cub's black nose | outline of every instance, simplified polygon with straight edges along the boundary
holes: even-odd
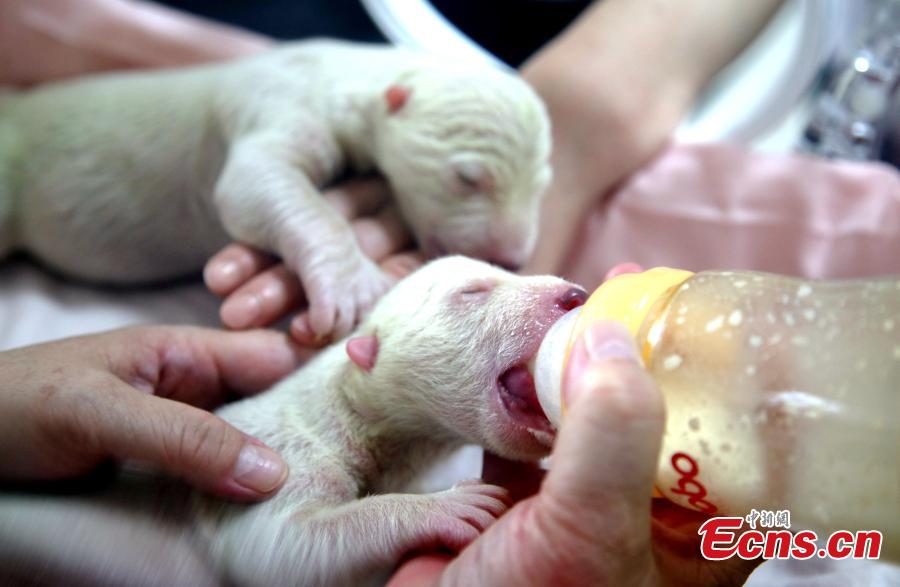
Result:
[[[583,305],[586,301],[588,296],[586,291],[580,288],[568,288],[557,300],[557,306],[567,312],[575,308]]]

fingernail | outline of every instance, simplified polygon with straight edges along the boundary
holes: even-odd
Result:
[[[226,260],[208,266],[204,274],[204,279],[207,285],[212,289],[218,289],[222,290],[229,289],[235,285],[240,268],[239,264],[234,261]]]
[[[583,388],[589,386],[584,383],[588,370],[599,363],[615,359],[621,359],[638,362],[639,358],[633,336],[624,325],[618,322],[603,319],[589,326],[576,341],[571,351],[564,379],[563,394],[565,405],[571,406]]]
[[[226,301],[222,307],[221,314],[222,320],[228,327],[240,329],[250,326],[258,319],[262,312],[262,307],[260,299],[257,296],[248,294],[241,294]]]
[[[585,346],[588,358],[594,361],[603,361],[613,359],[623,359],[638,360],[637,350],[634,338],[627,328],[619,322],[608,320],[603,320],[591,325],[584,334]]]
[[[263,299],[269,298],[267,299],[277,300],[285,297],[285,291],[283,285],[279,282],[276,281],[267,285],[258,293],[258,298]]]
[[[630,273],[638,273],[643,271],[642,267],[635,263],[629,262],[627,263],[621,263],[611,268],[603,278],[604,282],[620,275]]]
[[[312,330],[307,316],[297,316],[291,321],[290,331],[293,338],[301,345],[315,347],[317,340],[317,336]]]
[[[283,460],[269,448],[252,444],[247,444],[240,453],[234,468],[232,476],[235,482],[248,489],[261,493],[269,493],[281,485],[287,474],[287,467]]]

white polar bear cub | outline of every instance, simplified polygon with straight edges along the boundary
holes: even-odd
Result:
[[[446,257],[426,265],[388,291],[350,339],[329,346],[313,360],[264,393],[222,407],[216,414],[278,451],[289,465],[289,476],[281,490],[267,502],[244,506],[190,495],[183,485],[151,476],[124,472],[111,487],[93,492],[55,495],[0,490],[0,572],[30,579],[26,584],[242,586],[360,586],[385,577],[409,553],[441,547],[460,551],[507,509],[505,490],[474,481],[438,493],[410,494],[409,483],[436,461],[464,443],[477,443],[499,456],[534,462],[549,453],[555,433],[538,402],[530,365],[548,329],[570,310],[583,304],[588,293],[573,284],[552,276],[519,276],[465,257]]]
[[[388,279],[359,249],[349,224],[320,197],[319,189],[350,167],[357,171],[377,169],[391,184],[397,203],[423,249],[432,256],[455,251],[511,267],[524,263],[534,246],[540,197],[549,181],[549,125],[543,104],[520,78],[485,65],[464,65],[400,49],[320,40],[290,44],[255,57],[229,63],[176,70],[103,75],[0,96],[0,256],[14,248],[24,249],[63,273],[91,281],[126,284],[168,279],[199,270],[207,258],[231,238],[280,255],[301,280],[310,303],[311,326],[317,335],[344,335],[388,287]]]

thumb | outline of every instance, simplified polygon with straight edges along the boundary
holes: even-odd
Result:
[[[664,421],[664,406],[658,390],[640,365],[633,337],[624,326],[616,322],[601,321],[587,329],[574,344],[563,380],[563,393],[568,410],[560,431],[543,491],[561,505],[560,509],[577,517],[582,528],[594,517],[597,531],[610,531],[609,512],[616,512],[616,521],[629,520],[627,526],[639,533],[646,533],[649,541],[649,507],[656,472]]]
[[[119,393],[101,409],[92,411],[104,415],[95,426],[95,436],[100,450],[120,460],[134,460],[152,463],[206,492],[238,500],[259,500],[271,495],[284,483],[288,472],[286,464],[276,453],[257,440],[244,434],[214,414],[173,400],[137,393],[127,386],[123,393]]]

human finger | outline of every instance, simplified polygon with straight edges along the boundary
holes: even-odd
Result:
[[[358,242],[361,248],[366,255],[377,262],[383,260],[391,254],[403,250],[412,243],[412,238],[396,206],[388,206],[373,216],[356,219],[351,223]]]
[[[228,295],[251,278],[275,263],[275,259],[269,255],[245,244],[234,242],[223,248],[207,261],[203,274],[204,280],[207,286],[215,295],[223,297]]]
[[[561,426],[542,495],[550,495],[583,524],[595,513],[599,525],[611,508],[634,523],[635,531],[650,532],[649,505],[655,476],[664,420],[664,409],[661,395],[640,365],[633,337],[623,325],[610,321],[601,321],[589,327],[573,346],[563,380],[563,392],[568,411]]]
[[[363,177],[348,180],[324,191],[323,196],[330,205],[343,216],[349,220],[360,217],[373,215],[382,207],[390,197],[390,190],[387,182],[380,178],[374,177]]]
[[[280,263],[262,270],[231,292],[220,307],[220,319],[227,328],[238,330],[266,326],[273,323],[305,304],[305,298],[301,283],[295,274],[284,265]]]

